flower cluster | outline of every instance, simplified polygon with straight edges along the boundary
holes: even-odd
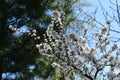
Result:
[[[54,11],[51,19],[51,22],[59,28],[57,29],[59,29],[63,28],[63,24],[65,17],[64,18],[65,14],[66,13],[62,12]]]
[[[105,26],[100,30],[102,31],[97,31],[91,36],[94,36],[94,43],[91,44],[93,46],[90,46],[90,42],[89,40],[88,42],[88,38],[90,34],[87,32],[90,31],[86,28],[83,29],[83,35],[79,36],[79,37],[74,33],[66,34],[64,28],[64,15],[66,15],[62,12],[54,11],[52,16],[51,23],[47,28],[46,32],[47,33],[43,34],[44,38],[44,41],[40,42],[40,44],[36,44],[36,48],[38,49],[40,54],[46,57],[46,59],[53,61],[54,62],[50,65],[53,66],[55,68],[59,68],[66,80],[68,80],[68,77],[66,78],[65,76],[69,76],[69,78],[71,78],[70,75],[72,75],[74,73],[83,75],[81,77],[86,80],[90,79],[91,80],[95,80],[96,78],[100,79],[102,78],[102,80],[106,78],[111,79],[111,77],[117,77],[120,73],[120,72],[115,73],[116,68],[117,69],[120,69],[120,59],[119,61],[120,54],[119,52],[120,50],[117,44],[111,43],[109,39],[110,31],[110,26],[109,28],[110,22],[107,22]],[[36,40],[41,38],[38,36],[37,35],[37,31],[35,30],[31,30],[33,31],[27,31],[28,36],[32,37]],[[9,28],[13,31],[19,31],[18,29],[14,28],[10,25]],[[109,67],[110,71],[105,73],[105,71],[104,69],[106,68]],[[53,28],[56,27],[59,29],[59,33],[56,29]],[[113,76],[109,76],[112,75],[113,73]],[[74,77],[76,76],[71,76]],[[101,78],[99,78],[100,76]]]
[[[21,30],[19,29],[18,29],[14,27],[11,25],[9,25],[9,28],[10,30],[16,32]],[[22,32],[23,31],[21,31],[21,32]]]
[[[20,30],[19,28],[14,27],[11,25],[9,25],[9,29],[14,32],[18,32],[21,33],[26,34],[30,37],[31,37],[35,40],[39,40],[40,38],[41,37],[37,35],[37,31],[34,29],[30,31],[29,30],[27,31]]]
[[[46,31],[46,34],[44,34],[44,41],[39,44],[36,45],[40,53],[48,58],[48,60],[52,60],[53,62],[52,66],[55,67],[59,67],[62,71],[64,74],[64,76],[69,74],[69,71],[74,70],[74,72],[79,73],[85,78],[93,80],[97,78],[98,76],[102,76],[99,74],[102,74],[104,72],[104,68],[105,68],[108,66],[110,66],[110,68],[113,72],[117,62],[117,64],[120,64],[117,59],[118,59],[117,56],[119,56],[118,46],[115,44],[114,43],[112,47],[109,38],[109,24],[106,25],[108,26],[103,27],[100,32],[95,33],[93,36],[95,36],[96,40],[93,45],[95,45],[91,47],[87,41],[87,38],[88,30],[86,27],[84,30],[84,34],[79,38],[73,33],[68,35],[61,31],[60,33],[59,33],[53,29],[54,27],[53,25],[49,25]],[[59,25],[56,27],[60,27],[62,31],[63,27],[63,23],[61,21],[60,13],[58,12],[54,12],[52,18],[52,23],[54,24],[58,23]],[[106,73],[105,77],[109,78],[109,74]]]
[[[37,35],[37,32],[34,28],[32,31],[28,31],[26,32],[28,36],[32,37],[33,38],[35,39],[33,40],[39,40],[40,38],[41,37]]]

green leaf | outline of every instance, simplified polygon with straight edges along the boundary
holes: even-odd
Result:
[[[63,77],[62,73],[58,73],[54,75],[56,76],[54,77],[58,78],[62,78]]]

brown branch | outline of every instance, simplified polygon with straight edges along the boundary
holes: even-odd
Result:
[[[88,16],[88,17],[92,19],[97,23],[102,26],[104,26],[104,25],[94,18],[85,12],[83,11],[84,14]]]
[[[120,23],[120,15],[119,8],[118,1],[116,0],[116,4],[117,12],[118,20]]]
[[[98,67],[96,68],[97,70],[95,74],[94,78],[95,80],[99,71],[103,70],[103,68],[101,68],[99,69]]]
[[[113,5],[115,6],[117,4],[115,4],[110,0],[109,2]]]
[[[115,42],[119,42],[120,40],[120,38],[112,37],[109,38],[113,40],[110,41]]]
[[[100,0],[98,0],[99,3],[101,7],[102,13],[104,16],[107,21],[107,14],[108,14],[104,7],[103,6]]]
[[[72,64],[73,65],[69,64],[71,66],[75,69],[80,71],[80,73],[86,77],[91,80],[95,80],[89,75],[84,73],[78,68]]]
[[[117,33],[120,33],[120,31],[115,30],[111,29],[110,30]]]

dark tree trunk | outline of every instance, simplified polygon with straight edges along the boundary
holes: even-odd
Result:
[[[1,55],[0,58],[0,80],[2,80],[2,76],[3,70],[3,59]],[[1,53],[0,52],[0,54],[1,54]]]
[[[4,60],[3,56],[5,55],[4,50],[5,52],[5,47],[8,45],[6,43],[7,39],[6,41],[7,33],[7,28],[6,24],[7,18],[7,14],[6,9],[7,9],[4,4],[5,3],[1,1],[0,4],[0,12],[2,16],[0,16],[0,80],[2,80],[3,66],[3,58]],[[3,1],[4,1],[5,0],[3,0]]]

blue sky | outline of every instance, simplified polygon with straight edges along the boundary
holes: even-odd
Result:
[[[97,20],[103,24],[106,22],[105,18],[102,12],[99,2],[100,1],[104,8],[104,10],[106,10],[112,17],[114,13],[115,16],[116,15],[117,18],[116,12],[114,12],[111,8],[110,10],[110,6],[111,6],[116,9],[116,7],[111,4],[110,1],[114,3],[116,3],[116,0],[87,0],[92,3],[93,6],[89,9],[89,11],[94,10],[97,8],[96,20]],[[115,23],[117,22],[112,21],[111,24],[113,27],[111,28],[119,31],[120,30],[120,26],[119,28],[118,24]],[[120,38],[120,34],[118,33],[111,32],[111,37],[116,37]],[[114,71],[116,72],[114,73],[116,73],[120,72],[118,69]],[[120,4],[120,0],[118,0],[119,6]],[[119,47],[120,43],[120,42],[117,43]],[[113,19],[108,18],[109,21],[110,19],[110,21]],[[106,70],[108,70],[107,68]]]
[[[117,8],[111,4],[114,3],[115,5],[116,0],[87,0],[88,1],[92,4],[92,7],[87,9],[90,11],[92,11],[97,10],[96,19],[97,20],[102,23],[104,24],[106,20],[105,19],[104,15],[103,15],[101,7],[99,1],[100,1],[103,7],[104,7],[103,10],[106,10],[108,14],[111,14],[109,15],[113,16],[113,14],[117,16],[116,12],[111,9],[110,6],[115,9]],[[112,20],[108,17],[107,16],[108,20]],[[120,0],[118,0],[118,3],[120,3]],[[115,24],[116,23],[112,24],[115,25]],[[112,3],[109,2],[111,1]]]
[[[116,19],[117,18],[117,14],[116,11],[112,10],[110,7],[110,6],[115,9],[117,8],[111,3],[114,3],[115,5],[116,1],[116,0],[86,0],[92,4],[92,7],[87,8],[88,11],[91,12],[95,10],[97,10],[96,17],[95,17],[97,21],[103,24],[105,24],[106,20],[104,15],[103,15],[102,9],[103,9],[103,11],[106,11],[109,15],[113,17],[114,14]],[[112,20],[114,19],[112,19],[108,17],[107,16],[107,20],[110,20],[111,22],[111,28],[115,30],[118,30],[119,32],[120,28],[119,26],[118,28],[118,24],[114,21]],[[111,37],[120,38],[120,35],[118,33],[112,32],[111,33]],[[101,7],[99,1],[100,1],[102,5],[104,8],[100,9],[102,8]],[[118,3],[120,3],[120,0],[118,0]]]
[[[91,11],[97,10],[96,16],[96,20],[100,21],[101,23],[105,23],[105,19],[102,13],[102,12],[99,2],[100,1],[104,8],[109,11],[109,7],[110,5],[109,0],[88,0],[88,3],[89,1],[92,5],[92,7],[88,9]],[[113,1],[114,1],[115,0],[113,0]]]

